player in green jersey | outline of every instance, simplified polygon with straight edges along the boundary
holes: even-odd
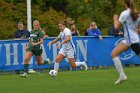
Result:
[[[30,32],[30,36],[28,44],[26,49],[26,53],[24,61],[24,73],[20,76],[23,77],[27,77],[28,75],[27,76],[28,68],[28,64],[30,59],[34,54],[36,56],[36,60],[38,65],[42,65],[47,64],[45,63],[51,64],[50,60],[49,59],[45,60],[42,59],[41,54],[42,56],[42,51],[43,51],[41,47],[41,45],[43,42],[43,35],[40,29],[40,24],[38,20],[35,20],[33,23],[33,31]]]

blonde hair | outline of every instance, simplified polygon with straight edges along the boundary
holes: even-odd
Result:
[[[42,30],[40,26],[40,24],[39,20],[34,20],[33,22],[33,26],[36,22],[39,26],[39,30]]]
[[[40,24],[39,20],[35,20],[34,19],[33,24],[36,23],[40,25]]]
[[[97,28],[96,22],[91,22],[90,25],[95,25],[96,27],[94,28]]]

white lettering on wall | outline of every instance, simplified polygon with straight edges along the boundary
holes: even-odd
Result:
[[[6,50],[6,65],[11,65],[11,58],[13,55],[13,65],[19,65],[18,60],[18,55],[17,51],[18,53],[17,48],[18,44],[17,43],[13,43],[12,45],[13,51],[13,53],[11,53],[10,49],[10,45],[12,44],[5,44]]]
[[[82,56],[83,54],[84,61],[87,61],[87,42],[89,41],[85,40],[84,41],[84,45],[82,41],[83,40],[76,40],[77,44],[77,54],[76,52],[77,57],[76,61],[80,61],[80,54],[79,56],[81,50]],[[85,46],[85,47],[84,48],[84,46]]]
[[[47,56],[44,45],[42,43],[41,46],[43,51],[42,54],[43,60],[46,60],[47,58]],[[46,45],[46,47],[47,47],[47,46]]]
[[[21,43],[22,47],[22,64],[24,64],[24,60],[26,51],[26,44],[28,43]]]
[[[54,52],[52,53],[53,55],[52,54],[53,61],[51,62],[55,62],[55,61],[57,54],[57,48],[58,50],[57,45],[59,43],[54,43],[56,44],[51,45],[48,47],[50,51]]]

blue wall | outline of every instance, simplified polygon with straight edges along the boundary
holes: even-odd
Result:
[[[75,43],[76,53],[76,61],[86,61],[88,66],[112,66],[113,64],[113,63],[110,57],[110,54],[113,48],[117,45],[119,41],[123,39],[122,37],[103,37],[103,40],[99,40],[98,38],[92,37],[73,37],[74,45]],[[0,70],[10,70],[23,69],[23,62],[25,54],[25,50],[26,44],[28,40],[8,40],[4,41],[0,41]],[[52,45],[49,47],[48,48],[47,43],[55,39],[56,38],[46,38],[48,39],[44,39],[44,44],[42,44],[43,52],[42,56],[44,60],[45,59],[50,58],[51,61],[54,62],[57,54],[59,51],[59,49],[57,49],[57,44]],[[120,59],[122,60],[123,64],[127,63],[132,64],[140,64],[140,60],[138,56],[136,56],[134,52],[131,49],[120,55]],[[39,66],[36,63],[35,57],[33,57],[30,62],[33,66],[33,68],[50,68],[50,66],[49,65]],[[62,63],[61,61],[60,67],[68,67],[69,65],[67,61],[67,59],[65,59]],[[31,66],[30,68],[32,68]]]

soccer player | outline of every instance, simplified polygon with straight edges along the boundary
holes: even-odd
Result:
[[[58,49],[62,44],[62,47],[59,52],[56,58],[54,66],[54,70],[58,72],[59,68],[59,63],[66,57],[67,57],[69,61],[69,65],[70,64],[72,68],[77,68],[75,67],[81,66],[85,68],[86,71],[88,68],[85,62],[86,61],[80,62],[75,62],[74,58],[75,48],[72,40],[72,36],[71,32],[68,28],[64,27],[66,26],[66,23],[62,21],[60,21],[60,24],[59,22],[58,26],[60,30],[60,33],[58,37],[59,38],[57,38],[51,42],[48,43],[48,46],[52,44],[54,44],[60,40],[61,38],[62,42],[58,44]]]
[[[140,23],[140,15],[139,15],[134,7],[134,1],[132,0],[124,0],[125,4],[124,3],[126,10],[124,10],[121,14],[119,18],[118,19],[118,15],[114,15],[113,19],[114,21],[114,25],[115,29],[118,29],[120,26],[122,24],[124,28],[124,40],[121,41],[113,50],[111,54],[111,56],[114,62],[115,67],[119,75],[119,77],[117,81],[116,80],[115,84],[118,84],[126,80],[127,80],[127,78],[126,74],[125,74],[120,60],[118,56],[123,52],[129,49],[129,48],[133,48],[131,49],[139,56],[140,56],[140,52],[139,37],[137,30],[136,30],[138,26]]]
[[[31,57],[34,55],[36,56],[36,60],[38,64],[38,65],[42,65],[47,64],[45,63],[51,64],[50,60],[49,59],[45,60],[42,59],[41,54],[42,56],[42,51],[43,51],[40,44],[44,43],[43,42],[43,35],[40,29],[40,24],[38,20],[35,20],[33,23],[33,31],[30,32],[30,36],[28,44],[26,49],[26,53],[24,63],[24,73],[20,76],[23,77],[27,77],[28,68],[28,64]]]

